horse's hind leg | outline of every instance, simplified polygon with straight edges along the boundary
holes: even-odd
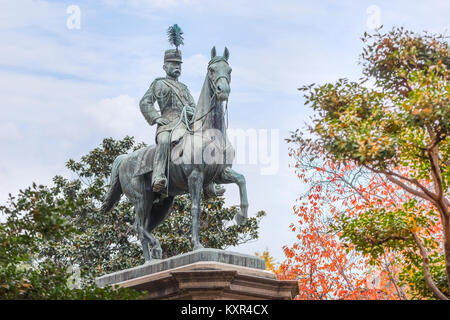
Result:
[[[150,252],[149,241],[145,236],[141,236],[141,239],[140,237],[143,252],[144,258],[146,263],[150,261],[151,261],[152,257]]]
[[[191,204],[192,226],[192,236],[193,250],[197,250],[203,248],[199,240],[199,236],[198,232],[199,226],[199,219],[200,211],[201,192],[203,188],[203,174],[195,169],[190,175],[188,179],[188,184],[189,192],[191,196]]]
[[[151,234],[151,230],[149,230],[149,223],[151,219],[154,195],[151,189],[149,181],[149,174],[141,177],[140,183],[141,189],[139,193],[136,197],[136,202],[134,203],[136,212],[136,217],[137,227],[142,246],[143,253],[146,263],[150,262],[154,258],[161,258],[161,247],[158,240]]]
[[[162,259],[162,249],[159,240],[153,236],[152,231],[164,221],[172,206],[174,197],[170,196],[165,198],[156,204],[155,203],[152,207],[151,213],[147,215],[148,219],[146,220],[144,225],[144,229],[146,233],[151,239],[153,247],[151,250],[152,258],[157,259]]]
[[[153,234],[148,232],[148,231],[141,227],[138,227],[142,230],[140,232],[142,233],[141,240],[142,248],[144,256],[146,263],[150,262],[153,259],[161,259],[162,257],[162,249],[159,241]]]
[[[144,228],[145,214],[144,206],[141,200],[139,203],[135,204],[136,222],[136,227],[138,234],[139,238],[141,242],[144,258],[146,262],[150,261],[152,257],[150,251],[150,247],[151,241],[145,231]]]

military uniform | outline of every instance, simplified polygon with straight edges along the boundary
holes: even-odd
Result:
[[[193,110],[196,106],[193,98],[186,85],[176,80],[165,77],[166,78],[158,78],[154,80],[140,102],[141,111],[147,121],[150,125],[154,125],[158,118],[164,118],[170,122],[164,125],[158,125],[156,135],[157,148],[153,164],[153,168],[152,183],[158,180],[166,178],[165,173],[168,153],[170,145],[170,132],[180,120],[182,110],[186,104]],[[178,50],[166,50],[165,55],[164,62],[169,61],[176,61],[181,62],[181,52]],[[157,101],[160,111],[158,112],[155,107]],[[185,125],[182,121],[179,125]]]
[[[156,135],[158,140],[159,133],[168,132],[176,125],[180,118],[183,107],[187,105],[195,109],[196,105],[186,85],[178,81],[167,78],[157,78],[152,83],[140,102],[141,110],[145,118],[150,125],[154,125],[157,119],[161,117],[167,119],[170,123],[162,126],[158,125]],[[161,112],[158,112],[154,105],[157,101]]]

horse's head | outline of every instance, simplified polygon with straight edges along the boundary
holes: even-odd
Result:
[[[211,87],[215,95],[219,101],[223,101],[227,100],[230,92],[231,71],[232,70],[228,63],[229,53],[228,49],[225,47],[224,51],[223,56],[216,56],[216,49],[214,46],[211,51],[211,59],[208,65],[208,72],[207,72]]]

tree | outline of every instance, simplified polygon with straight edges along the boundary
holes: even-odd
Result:
[[[269,271],[273,272],[276,274],[280,273],[279,272],[279,268],[278,264],[271,255],[267,248],[262,253],[256,252],[255,253],[256,256],[261,258],[264,259],[265,263],[266,270]]]
[[[141,247],[134,228],[134,213],[131,203],[124,197],[110,214],[101,214],[100,208],[108,186],[112,163],[118,155],[131,152],[145,146],[141,143],[136,143],[132,137],[126,137],[122,140],[104,139],[102,144],[77,161],[71,160],[67,161],[67,168],[75,175],[71,179],[54,176],[52,187],[40,186],[36,187],[34,198],[45,199],[42,205],[43,209],[52,211],[56,218],[61,208],[66,208],[65,223],[75,232],[56,238],[46,238],[36,242],[39,259],[52,262],[62,268],[78,266],[80,270],[82,288],[92,286],[95,278],[104,274],[140,265],[144,262]],[[230,223],[237,211],[236,207],[225,208],[223,198],[212,198],[202,200],[203,210],[201,214],[200,234],[206,247],[222,248],[247,242],[257,238],[260,219],[266,214],[262,211],[248,220],[244,225],[240,226]],[[167,220],[155,230],[155,235],[160,238],[165,257],[192,251],[189,230],[191,225],[190,202],[188,195],[175,198],[174,207]],[[16,208],[20,203],[31,201],[31,194],[22,192],[19,198],[10,198],[9,208]],[[30,207],[20,207],[21,214],[27,214]],[[30,224],[30,233],[34,225]]]
[[[324,162],[320,159],[313,160],[299,149],[290,148],[290,156],[294,158],[297,177],[309,186],[307,192],[299,197],[293,210],[298,220],[291,225],[291,230],[297,234],[298,242],[292,246],[284,248],[287,259],[281,266],[279,276],[298,279],[305,299],[402,299],[418,295],[406,290],[412,287],[416,291],[417,285],[421,286],[420,277],[408,277],[409,272],[413,270],[418,275],[421,268],[410,249],[411,243],[394,241],[410,228],[419,227],[424,231],[432,233],[427,238],[432,238],[437,227],[431,228],[426,224],[428,220],[412,214],[393,216],[383,214],[387,208],[401,208],[405,203],[402,191],[387,182],[379,175],[375,175],[368,170],[351,165],[339,167],[328,160]],[[366,214],[379,207],[381,214],[376,216],[378,220]]]
[[[357,189],[354,185],[365,180],[366,176],[364,172],[356,172],[349,166],[338,170],[330,161],[321,164],[317,161],[312,160],[297,150],[291,148],[290,156],[294,158],[297,176],[309,186],[307,192],[299,197],[296,204],[293,208],[296,216],[296,222],[291,224],[290,229],[297,234],[298,241],[291,246],[284,246],[284,252],[287,258],[276,271],[280,279],[298,279],[300,293],[297,299],[312,299],[316,300],[331,299],[397,299],[402,297],[403,292],[398,286],[398,277],[396,273],[382,265],[389,256],[385,251],[382,259],[370,261],[365,255],[355,250],[355,246],[350,243],[345,243],[339,239],[339,232],[333,228],[333,221],[343,215],[351,215],[352,209],[348,205],[358,196]],[[379,278],[379,284],[376,288],[370,283],[373,277]]]
[[[65,199],[59,197],[57,187],[50,189],[33,183],[31,187],[21,190],[17,198],[10,195],[8,206],[0,206],[0,212],[7,221],[0,223],[0,299],[135,299],[142,295],[130,289],[108,287],[104,288],[97,288],[92,285],[87,285],[83,289],[73,288],[69,282],[71,275],[66,266],[57,263],[48,257],[41,255],[42,243],[62,241],[66,237],[78,236],[70,220],[78,204],[76,200],[70,197]]]
[[[384,35],[379,30],[372,35],[365,33],[362,39],[365,46],[360,60],[363,67],[363,76],[358,83],[343,78],[332,84],[318,85],[314,84],[302,87],[306,101],[314,110],[313,123],[308,129],[311,136],[307,137],[298,130],[287,140],[298,143],[300,153],[305,153],[343,167],[351,165],[382,177],[387,186],[395,187],[409,197],[400,207],[386,206],[375,206],[363,208],[365,217],[370,223],[358,225],[360,236],[351,236],[350,229],[344,230],[343,239],[351,242],[364,241],[363,234],[370,234],[369,228],[376,224],[376,230],[384,230],[388,233],[397,229],[395,225],[412,213],[417,224],[403,224],[401,237],[391,237],[388,242],[376,240],[357,244],[357,249],[372,248],[389,244],[414,248],[414,254],[421,259],[423,278],[433,296],[440,299],[447,299],[450,282],[450,254],[449,171],[450,90],[448,69],[450,62],[449,47],[443,35],[418,34],[399,28],[395,28]],[[423,238],[423,232],[436,222],[433,217],[437,217],[442,233],[442,250],[437,246],[431,254],[443,257],[446,282],[445,288],[436,283],[440,279],[433,279],[427,243],[429,239]],[[341,227],[349,226],[352,222],[359,221],[348,218]],[[370,80],[371,86],[364,86]]]

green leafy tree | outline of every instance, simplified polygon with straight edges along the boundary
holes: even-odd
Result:
[[[50,262],[61,269],[76,266],[80,269],[81,287],[86,288],[92,287],[96,277],[108,273],[140,265],[144,262],[140,243],[137,238],[134,225],[135,217],[132,205],[124,196],[119,203],[109,214],[102,214],[100,210],[103,198],[108,188],[109,178],[113,161],[118,155],[129,153],[144,146],[142,143],[136,143],[132,137],[126,137],[122,140],[104,139],[101,145],[82,157],[80,161],[68,160],[67,167],[73,174],[72,178],[54,177],[52,187],[36,186],[32,197],[31,191],[21,192],[19,198],[11,198],[7,207],[3,207],[4,210],[14,210],[20,205],[21,215],[33,214],[32,208],[24,203],[33,203],[33,198],[40,199],[42,210],[51,210],[53,219],[64,217],[64,225],[74,232],[69,233],[59,227],[60,236],[36,239],[36,258],[42,266]],[[225,208],[223,198],[202,199],[203,210],[201,214],[200,235],[206,247],[219,248],[223,249],[257,239],[258,235],[258,223],[265,214],[262,210],[255,217],[249,218],[242,227],[231,222],[237,211],[236,207]],[[176,197],[172,211],[166,221],[155,230],[155,235],[160,239],[165,257],[171,256],[192,250],[190,236],[191,221],[189,196]],[[29,233],[35,232],[32,220],[29,225]],[[16,220],[21,223],[20,215]],[[21,251],[19,247],[15,247],[17,251]]]
[[[204,246],[210,248],[225,249],[230,246],[236,246],[257,239],[260,219],[265,216],[265,211],[259,211],[255,217],[251,217],[242,225],[238,225],[232,222],[239,208],[233,206],[229,208],[224,207],[224,198],[220,197],[214,198],[202,198],[202,210],[200,214],[199,231],[199,236]],[[190,211],[191,207],[190,197],[186,195],[176,197],[172,211],[167,220],[155,230],[155,235],[160,240],[163,251],[163,257],[168,257],[193,250],[190,238],[191,230],[191,215]]]
[[[318,85],[314,84],[302,87],[307,104],[314,108],[313,124],[308,129],[311,136],[307,137],[297,130],[288,141],[299,143],[301,153],[305,153],[313,157],[328,160],[337,165],[351,164],[383,177],[387,182],[400,189],[410,200],[406,201],[402,208],[382,208],[374,206],[362,215],[342,222],[343,240],[354,242],[358,248],[370,253],[375,253],[374,249],[385,246],[411,249],[418,264],[422,264],[422,271],[408,278],[416,283],[420,281],[426,283],[428,292],[438,299],[448,299],[450,284],[450,204],[449,198],[450,100],[449,68],[450,62],[449,46],[444,35],[419,34],[395,27],[390,32],[382,33],[378,30],[373,34],[365,33],[362,38],[364,46],[360,61],[363,67],[363,76],[358,83],[343,78],[332,84]],[[438,217],[442,235],[440,245],[431,244],[433,239],[421,238],[415,229],[418,225],[437,224],[433,217]],[[382,235],[387,241],[365,241],[362,235],[373,234],[374,230]],[[439,268],[444,270],[445,286],[441,285]],[[414,212],[416,224],[410,223],[409,218]],[[433,248],[431,256],[427,251]]]
[[[49,257],[41,254],[42,243],[55,243],[63,240],[68,237],[75,237],[79,236],[71,221],[79,203],[72,197],[60,198],[61,191],[58,186],[51,188],[34,184],[30,187],[20,191],[17,197],[10,196],[6,206],[0,206],[0,215],[6,220],[0,224],[0,299],[137,299],[141,294],[129,289],[107,287],[103,288],[98,288],[93,285],[87,285],[83,288],[73,288],[70,281],[71,274],[67,268],[67,264],[57,263]]]

